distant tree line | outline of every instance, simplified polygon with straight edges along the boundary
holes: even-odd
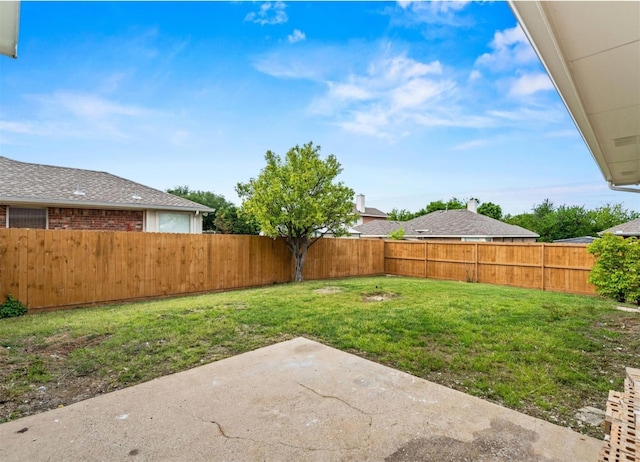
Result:
[[[599,232],[629,221],[640,218],[640,213],[624,209],[621,204],[608,204],[592,209],[587,209],[582,206],[572,206],[564,205],[556,206],[547,198],[540,204],[534,206],[531,213],[524,213],[513,216],[509,215],[505,216],[503,220],[507,223],[517,225],[535,232],[540,235],[539,241],[546,242],[575,237],[590,236],[597,237]]]
[[[491,202],[481,202],[475,199],[479,204],[477,211],[482,214],[509,224],[517,225],[541,235],[538,241],[543,242],[551,242],[555,240],[586,236],[592,236],[597,237],[598,233],[604,230],[635,219],[640,218],[640,213],[624,209],[621,204],[606,204],[591,210],[581,206],[556,205],[547,198],[540,204],[534,205],[531,212],[514,215],[504,215],[500,206]],[[415,213],[405,209],[393,209],[388,214],[389,220],[400,221],[407,221],[438,210],[453,210],[466,208],[467,201],[454,197],[445,202],[441,200],[433,201]]]
[[[502,210],[499,205],[489,202],[481,203],[477,198],[471,198],[467,200],[462,200],[454,197],[445,202],[441,200],[433,201],[428,204],[423,208],[413,213],[406,209],[393,209],[388,214],[388,219],[395,221],[406,221],[440,210],[457,210],[466,208],[468,200],[476,200],[479,204],[477,212],[498,220],[502,219]]]

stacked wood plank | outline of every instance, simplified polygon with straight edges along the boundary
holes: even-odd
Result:
[[[637,438],[636,433],[640,419],[640,369],[626,368],[625,392],[609,391],[605,419],[605,440],[599,456],[598,462],[634,462],[640,459],[640,442]]]

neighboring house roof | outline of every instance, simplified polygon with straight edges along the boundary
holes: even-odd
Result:
[[[374,217],[387,218],[387,214],[384,212],[376,208],[370,207],[365,207],[365,209],[364,213],[359,212],[357,209],[356,205],[354,203],[353,208],[353,213],[357,214],[361,216]]]
[[[611,233],[617,235],[629,237],[632,236],[640,236],[640,218],[609,228],[597,234],[602,235],[605,233]]]
[[[376,221],[354,227],[360,232],[362,237],[383,237],[388,236],[390,232],[403,228],[406,238],[422,238],[426,237],[435,238],[466,237],[519,237],[536,238],[540,235],[515,225],[511,225],[471,211],[463,210],[436,211],[405,222],[391,221]]]
[[[20,162],[0,156],[0,203],[36,204],[81,207],[171,210],[213,212],[211,208],[165,192],[104,172]]]
[[[405,230],[405,236],[409,233],[410,229],[407,222],[380,220],[375,220],[365,224],[359,225],[352,227],[363,237],[387,237],[392,232],[402,228]]]
[[[583,237],[578,237],[562,239],[554,240],[553,243],[563,243],[576,244],[591,243],[598,238],[590,236],[581,236]]]

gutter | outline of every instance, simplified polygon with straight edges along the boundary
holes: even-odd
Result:
[[[640,193],[640,189],[639,188],[625,187],[614,185],[612,181],[607,181],[608,186],[611,190],[625,192]]]

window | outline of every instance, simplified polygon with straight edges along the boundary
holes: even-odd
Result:
[[[492,242],[494,238],[490,237],[462,237],[462,242]]]
[[[47,228],[47,208],[23,208],[10,206],[8,207],[7,226],[10,228],[22,228],[43,229]]]
[[[171,233],[190,233],[190,225],[191,221],[190,214],[183,213],[163,212],[158,212],[158,226],[160,232]]]

